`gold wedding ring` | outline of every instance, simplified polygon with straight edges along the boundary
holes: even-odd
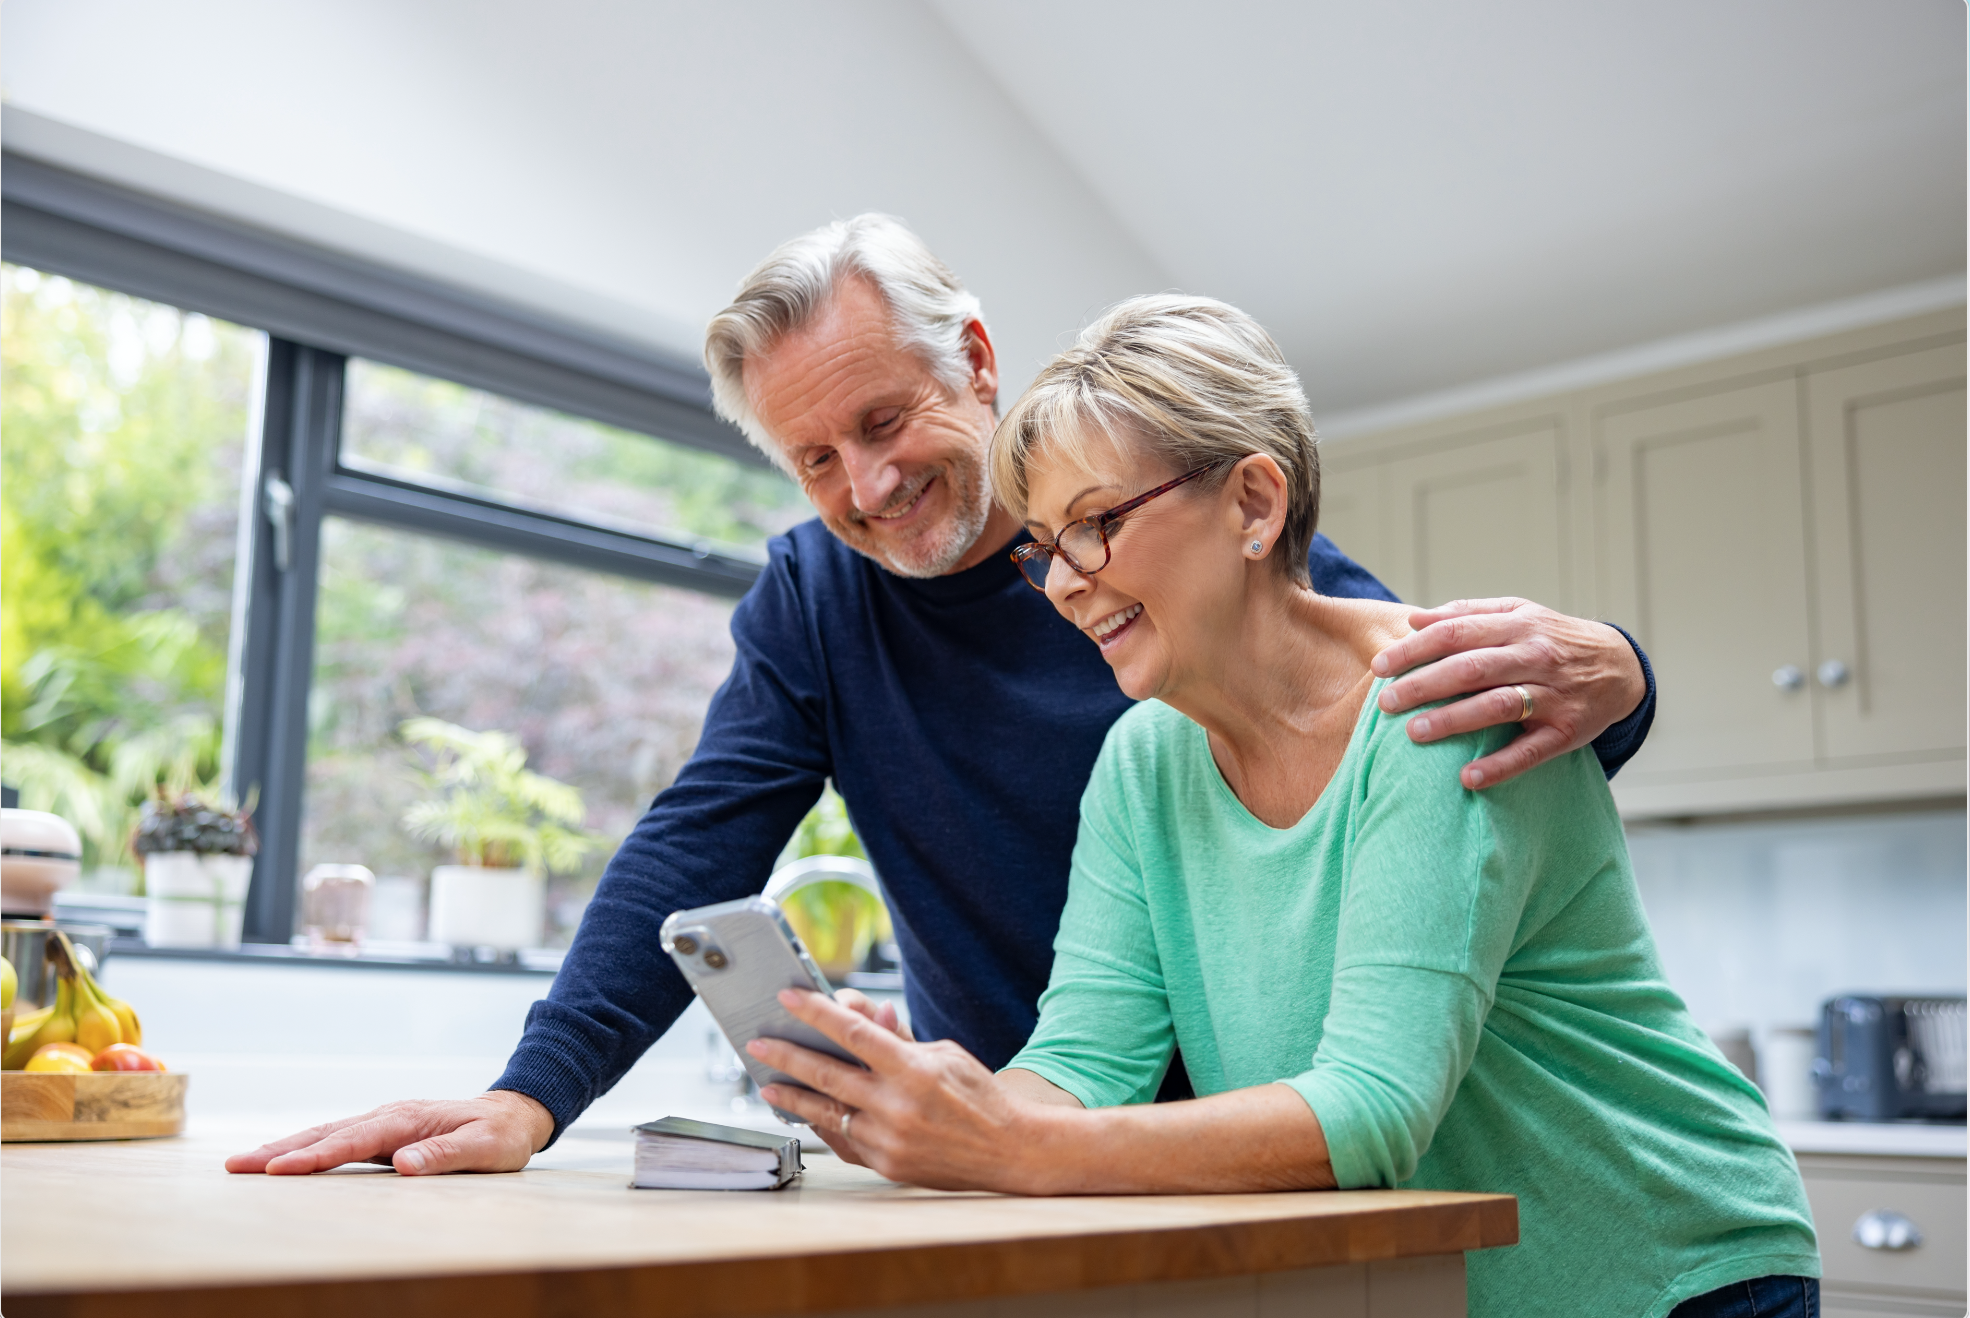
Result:
[[[1521,707],[1518,721],[1523,722],[1528,720],[1533,716],[1534,706],[1532,695],[1524,685],[1514,685],[1513,689],[1520,695]]]
[[[839,1135],[845,1140],[850,1139],[850,1125],[854,1112],[845,1112],[839,1121]]]

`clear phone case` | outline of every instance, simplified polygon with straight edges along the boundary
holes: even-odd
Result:
[[[776,994],[787,987],[808,989],[832,996],[832,989],[787,922],[777,904],[762,896],[672,913],[661,928],[661,942],[730,1041],[750,1075],[760,1085],[808,1086],[750,1056],[744,1045],[759,1036],[786,1040],[859,1066],[863,1064],[824,1035],[792,1016],[779,1002]],[[788,1123],[806,1124],[803,1119],[775,1107],[774,1112]]]

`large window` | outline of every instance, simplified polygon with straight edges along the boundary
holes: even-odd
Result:
[[[606,841],[576,871],[551,878],[548,942],[566,942],[610,852],[695,747],[707,703],[731,665],[730,600],[329,516],[322,528],[300,871],[320,862],[365,863],[390,887],[416,886],[450,855],[402,828],[403,815],[422,794],[415,755],[398,733],[406,719],[432,716],[476,732],[498,730],[519,737],[533,769],[580,789],[589,827]],[[810,514],[796,487],[776,473],[399,370],[350,362],[341,449],[346,467],[520,506],[532,506],[757,554],[767,536]]]
[[[4,732],[5,777],[27,807],[56,810],[77,825],[85,844],[85,884],[107,890],[134,890],[137,875],[127,847],[136,807],[153,786],[215,784],[222,775],[222,735],[241,479],[261,335],[220,321],[8,264],[0,274],[0,622],[0,732]]]
[[[361,862],[403,893],[458,851],[413,837],[404,815],[433,791],[404,723],[438,719],[472,737],[513,739],[532,769],[580,792],[579,830],[599,845],[557,870],[536,942],[564,942],[614,846],[693,751],[710,696],[730,667],[729,611],[763,565],[765,540],[812,513],[799,491],[711,415],[703,373],[691,362],[592,338],[403,277],[269,239],[8,155],[0,428],[0,776],[31,807],[56,809],[82,828],[93,886],[130,890],[137,877],[126,846],[137,805],[160,786],[205,787],[251,801],[262,841],[245,916],[249,940],[285,943],[295,931],[299,879],[317,862]]]
[[[300,870],[323,861],[367,864],[387,884],[421,888],[432,867],[452,861],[440,846],[415,840],[400,824],[408,808],[422,796],[414,754],[397,732],[406,719],[430,715],[474,731],[514,733],[529,753],[529,768],[578,788],[587,812],[586,826],[607,839],[575,872],[550,878],[548,942],[565,943],[608,855],[695,747],[708,699],[730,667],[729,600],[333,519],[324,528]]]
[[[767,537],[812,514],[795,486],[770,469],[506,399],[495,394],[357,359],[349,361],[340,462],[349,469],[644,534],[757,555]]]

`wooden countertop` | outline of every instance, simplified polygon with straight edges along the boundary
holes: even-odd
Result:
[[[809,1156],[806,1176],[775,1194],[628,1190],[629,1142],[565,1140],[522,1173],[402,1179],[386,1168],[354,1168],[304,1179],[227,1175],[220,1160],[269,1133],[198,1129],[189,1135],[167,1140],[80,1144],[10,1144],[0,1150],[6,1205],[0,1228],[8,1318],[158,1315],[472,1314],[474,1318],[523,1318],[580,1313],[763,1315],[1006,1296],[1443,1254],[1515,1243],[1518,1207],[1510,1196],[1394,1191],[1244,1195],[1035,1199],[908,1189],[827,1156]]]

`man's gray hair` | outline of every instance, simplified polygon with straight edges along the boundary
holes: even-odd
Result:
[[[711,319],[706,331],[704,354],[718,414],[739,426],[755,445],[782,466],[785,457],[757,420],[745,391],[743,373],[746,361],[769,350],[782,337],[801,328],[828,305],[843,277],[865,277],[890,309],[898,342],[919,355],[940,382],[954,393],[965,388],[973,373],[965,342],[967,325],[983,318],[979,302],[917,236],[898,219],[878,212],[832,223],[783,243],[745,277],[733,302]]]

